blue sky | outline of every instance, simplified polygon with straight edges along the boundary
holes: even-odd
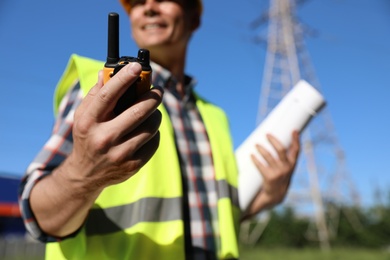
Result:
[[[130,37],[128,19],[117,1],[88,0],[52,1],[2,0],[0,4],[0,120],[0,172],[20,176],[49,136],[54,120],[52,112],[52,97],[55,86],[71,54],[76,53],[98,59],[106,59],[106,25],[108,12],[115,11],[121,15],[121,55],[136,56],[137,49]],[[318,37],[305,40],[328,106],[339,142],[345,152],[347,165],[353,182],[360,194],[363,203],[371,203],[374,188],[389,190],[390,184],[389,158],[390,132],[389,116],[390,108],[390,86],[389,82],[390,66],[390,2],[386,0],[311,0],[300,8],[298,13],[302,21],[319,32]],[[236,148],[255,127],[261,82],[265,58],[265,46],[253,44],[252,38],[259,32],[250,29],[249,24],[268,7],[268,1],[243,0],[237,1],[212,0],[204,2],[205,9],[201,28],[194,36],[190,45],[187,71],[198,79],[197,91],[225,109],[230,118]]]

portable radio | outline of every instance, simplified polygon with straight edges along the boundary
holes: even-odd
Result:
[[[142,67],[142,72],[138,78],[126,91],[118,101],[114,109],[114,113],[119,114],[121,113],[133,104],[138,97],[150,90],[152,69],[150,65],[150,52],[146,49],[139,49],[137,57],[125,56],[119,57],[119,14],[112,12],[108,16],[108,35],[107,58],[103,69],[104,77],[104,84],[121,69],[128,64],[132,62],[138,62]]]

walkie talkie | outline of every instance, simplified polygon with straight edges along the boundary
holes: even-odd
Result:
[[[124,56],[120,57],[119,54],[119,14],[112,12],[108,14],[108,35],[107,58],[103,69],[104,75],[104,83],[105,83],[118,72],[118,71],[131,62],[138,62],[142,67],[142,71],[139,77],[126,91],[119,100],[114,109],[114,113],[118,115],[132,105],[139,96],[150,90],[152,69],[150,65],[150,52],[146,49],[139,49],[137,57]]]

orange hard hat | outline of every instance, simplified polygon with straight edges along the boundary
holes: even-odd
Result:
[[[130,1],[128,0],[120,0],[121,3],[123,7],[127,13],[130,13],[131,8]],[[201,14],[203,9],[202,0],[197,0],[198,4],[199,12]]]

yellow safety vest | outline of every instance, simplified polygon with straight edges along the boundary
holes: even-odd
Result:
[[[163,106],[159,107],[164,117],[160,129],[160,146],[150,161],[135,175],[128,180],[120,184],[107,187],[96,200],[81,230],[74,238],[70,238],[60,242],[48,243],[46,247],[46,258],[51,260],[66,259],[91,259],[95,260],[112,259],[168,259],[185,259],[185,251],[181,203],[182,197],[182,186],[180,168],[175,142],[173,129],[167,113]],[[201,99],[197,99],[197,105],[202,116],[210,140],[217,183],[219,227],[221,237],[218,255],[219,259],[238,259],[238,234],[240,210],[238,206],[237,191],[237,170],[227,117],[221,109]],[[54,109],[56,113],[59,103],[64,95],[76,80],[80,80],[80,85],[85,95],[97,80],[97,73],[103,66],[102,62],[79,56],[73,54],[57,87],[54,99]]]

